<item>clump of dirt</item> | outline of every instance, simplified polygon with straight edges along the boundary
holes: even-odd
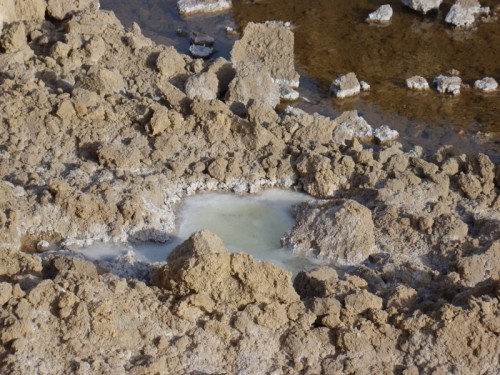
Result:
[[[394,141],[382,144],[375,140],[371,125],[354,111],[334,119],[292,108],[278,114],[274,101],[231,94],[231,87],[246,87],[239,62],[193,59],[145,38],[137,25],[125,30],[112,12],[98,11],[89,2],[67,1],[57,17],[47,9],[59,2],[30,0],[11,4],[2,37],[6,47],[0,55],[0,304],[0,367],[2,373],[282,373],[474,373],[495,374],[499,366],[499,274],[500,168],[485,155],[469,156],[446,146],[433,155],[423,155],[420,147],[407,151]],[[43,252],[58,242],[84,244],[95,240],[168,239],[175,221],[174,206],[183,196],[206,190],[256,191],[271,186],[300,188],[323,202],[296,207],[297,225],[287,237],[291,245],[332,260],[332,266],[300,273],[292,284],[290,273],[242,254],[230,254],[220,239],[207,231],[195,234],[172,253],[167,263],[144,269],[144,279],[123,278],[87,261],[56,254],[40,256],[19,251],[28,243]],[[271,60],[252,73],[263,82],[276,62]],[[340,262],[352,264],[339,275],[333,267]],[[46,5],[47,13],[36,12],[39,5]]]

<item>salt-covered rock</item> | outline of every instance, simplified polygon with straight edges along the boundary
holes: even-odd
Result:
[[[357,111],[349,111],[344,113],[335,119],[336,126],[333,132],[333,141],[338,144],[345,144],[345,141],[349,140],[358,139],[362,141],[366,141],[371,140],[373,133],[373,128],[368,124],[364,118],[358,115]]]
[[[474,84],[474,88],[481,90],[485,92],[491,92],[495,91],[498,87],[498,83],[497,82],[494,78],[490,77],[486,77],[480,80],[476,80]]]
[[[299,74],[295,71],[294,58],[294,33],[287,27],[278,23],[270,23],[260,24],[250,22],[245,28],[242,39],[236,41],[231,52],[231,61],[236,64],[240,62],[263,64],[269,71],[273,80],[280,86],[294,88],[299,87]],[[287,90],[283,89],[282,92],[287,94]]]
[[[377,10],[369,14],[369,15],[366,21],[371,23],[375,23],[384,24],[390,22],[391,19],[393,15],[393,11],[392,7],[388,4],[387,4],[380,6]]]
[[[293,210],[297,222],[293,229],[285,237],[285,243],[292,248],[294,252],[316,257],[327,261],[343,264],[358,264],[367,258],[375,248],[374,226],[370,210],[364,206],[352,200],[332,200],[325,202],[306,202],[299,205]]]
[[[436,10],[439,8],[443,0],[401,0],[402,4],[411,8],[412,9],[424,14],[428,13],[429,11]]]
[[[353,96],[359,94],[361,89],[361,86],[355,74],[351,72],[352,73],[343,74],[337,77],[332,83],[330,88],[330,92],[338,98],[343,98]]]
[[[360,81],[360,87],[362,91],[368,91],[372,88],[371,87],[368,83],[364,81]]]
[[[216,74],[211,72],[205,72],[189,77],[186,82],[185,89],[186,94],[190,99],[199,98],[205,100],[209,100],[217,98],[218,87],[219,83]]]
[[[382,125],[374,130],[373,134],[376,139],[380,142],[383,143],[388,142],[394,140],[399,137],[399,133],[395,130],[391,129],[390,127],[386,125]]]
[[[232,5],[231,0],[179,0],[177,4],[180,14],[184,15],[188,15],[196,13],[201,13],[221,11],[231,8]]]
[[[40,252],[46,251],[49,250],[50,246],[50,243],[48,241],[42,240],[36,244],[36,250]]]
[[[435,85],[438,92],[443,93],[448,93],[454,95],[460,94],[460,90],[462,81],[460,77],[439,75],[433,81]]]
[[[286,85],[280,85],[280,90],[279,88],[280,94],[280,98],[287,101],[294,101],[299,99],[300,95],[298,91]]]
[[[483,14],[487,15],[489,12],[489,7],[481,7],[479,1],[475,0],[457,0],[455,4],[451,8],[446,16],[445,21],[455,26],[462,27],[470,27],[474,23],[476,16]]]
[[[406,84],[409,89],[416,90],[429,90],[429,86],[428,82],[424,77],[418,76],[414,76],[407,79],[406,80]]]

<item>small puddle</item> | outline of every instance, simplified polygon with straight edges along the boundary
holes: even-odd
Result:
[[[178,210],[177,230],[172,240],[165,244],[149,243],[134,244],[130,247],[121,245],[109,244],[97,244],[78,251],[88,259],[96,261],[111,261],[132,251],[138,260],[149,263],[164,262],[172,250],[188,238],[193,233],[202,229],[209,229],[222,238],[228,249],[234,252],[245,252],[250,254],[258,260],[270,262],[295,274],[299,271],[321,263],[320,262],[295,255],[289,250],[282,248],[281,243],[282,236],[293,227],[295,221],[291,213],[291,207],[295,204],[311,199],[308,195],[287,190],[269,189],[257,195],[237,195],[229,193],[203,193],[186,198]]]

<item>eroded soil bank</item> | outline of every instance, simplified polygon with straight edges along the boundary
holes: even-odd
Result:
[[[252,60],[203,62],[145,38],[137,25],[125,30],[112,12],[98,11],[94,1],[6,1],[1,41],[0,110],[0,370],[6,374],[92,374],[141,373],[408,374],[496,374],[500,365],[499,271],[500,169],[485,154],[463,155],[462,150],[445,147],[427,156],[418,146],[407,152],[396,142],[379,144],[370,125],[355,112],[347,112],[334,119],[291,108],[279,115],[274,109],[281,91],[272,75],[276,66],[291,64],[272,55],[265,65]],[[292,285],[290,273],[270,264],[255,261],[250,255],[229,253],[221,239],[206,230],[197,233],[170,254],[167,263],[140,270],[146,281],[121,277],[91,263],[57,254],[43,260],[34,253],[66,244],[83,244],[96,240],[167,240],[175,221],[173,208],[182,197],[200,191],[254,192],[267,187],[295,187],[321,200],[300,205],[295,209],[296,224],[285,241],[293,251],[351,268],[340,276],[331,266],[299,274]],[[279,46],[288,54],[293,53],[293,37],[278,25],[253,25],[246,39],[250,44],[269,32],[291,42]]]

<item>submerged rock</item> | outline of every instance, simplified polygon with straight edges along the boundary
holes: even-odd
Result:
[[[355,74],[351,72],[352,73],[343,74],[337,77],[332,83],[330,88],[330,92],[338,98],[343,98],[353,96],[359,94],[361,90],[361,86]]]
[[[448,93],[454,95],[460,94],[460,90],[462,82],[461,78],[456,76],[449,76],[439,75],[433,81],[435,85],[438,92],[443,93]]]
[[[380,6],[377,10],[369,14],[368,19],[367,17],[367,22],[374,23],[384,24],[389,23],[393,15],[393,11],[392,7],[388,4],[387,4]]]
[[[294,58],[294,33],[287,27],[277,23],[268,23],[262,24],[250,22],[244,29],[243,36],[240,40],[236,41],[231,52],[231,61],[236,64],[241,62],[263,64],[269,71],[272,78],[278,85],[291,88],[295,88],[299,86],[299,74],[295,71]],[[283,93],[287,93],[287,90],[282,90]]]
[[[214,12],[229,9],[232,5],[231,0],[179,0],[177,4],[180,14],[185,15],[190,15],[196,13]]]
[[[210,46],[198,45],[194,45],[194,44],[189,47],[189,51],[193,57],[202,58],[207,58],[214,53],[214,48]]]
[[[455,4],[451,8],[446,16],[445,21],[455,26],[462,27],[470,27],[474,23],[475,19],[478,15],[483,14],[487,15],[489,12],[489,7],[481,7],[479,1],[475,0],[457,0]]]
[[[430,11],[437,10],[440,6],[443,0],[401,0],[402,4],[412,9],[421,13],[426,14]]]
[[[324,203],[308,202],[300,204],[293,210],[298,224],[285,237],[285,244],[292,248],[294,252],[341,264],[359,264],[369,256],[375,248],[374,226],[370,210],[364,206],[352,200],[332,200]]]
[[[215,40],[212,36],[202,33],[196,32],[192,32],[190,38],[191,45],[192,44],[209,46],[214,44]]]
[[[428,82],[424,77],[418,76],[414,76],[407,79],[406,80],[406,84],[409,89],[421,91],[419,90],[430,90]]]
[[[486,77],[480,80],[476,80],[474,84],[474,88],[486,92],[491,92],[495,91],[498,87],[498,83],[497,82],[494,78],[490,77]]]

